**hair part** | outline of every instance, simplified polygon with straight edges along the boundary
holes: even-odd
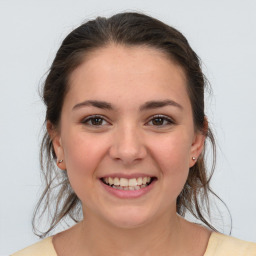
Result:
[[[60,47],[51,66],[43,87],[43,100],[46,106],[46,113],[45,122],[50,122],[56,129],[59,124],[63,103],[66,95],[69,89],[69,82],[72,72],[83,62],[87,55],[93,51],[107,46],[113,44],[127,46],[144,46],[153,48],[161,51],[184,70],[187,80],[187,91],[191,104],[195,129],[199,132],[203,133],[210,143],[212,147],[213,163],[211,170],[207,172],[205,164],[205,149],[201,154],[194,166],[190,168],[188,178],[184,187],[177,199],[177,213],[184,217],[187,210],[195,217],[213,230],[217,230],[208,221],[210,215],[209,194],[217,195],[211,189],[209,183],[214,171],[216,155],[216,148],[213,134],[209,128],[205,129],[206,125],[206,120],[204,110],[204,92],[207,85],[207,81],[201,69],[200,59],[192,49],[184,36],[176,29],[167,25],[160,21],[146,15],[137,13],[121,13],[108,18],[99,17],[83,24],[74,30],[65,38]],[[46,130],[41,145],[41,167],[45,183],[45,188],[34,212],[33,223],[34,232],[41,237],[45,236],[51,231],[65,218],[69,217],[76,222],[80,221],[81,207],[81,202],[74,192],[71,187],[66,173],[59,170],[56,166],[56,155],[53,148],[52,141]],[[47,211],[51,215],[49,226],[46,230],[41,232],[37,228],[37,218],[41,218]]]

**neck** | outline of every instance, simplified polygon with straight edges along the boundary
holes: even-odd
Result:
[[[131,255],[135,256],[172,255],[182,255],[199,256],[204,255],[211,232],[205,228],[195,224],[188,222],[174,213],[158,216],[156,220],[139,227],[129,228],[121,228],[107,223],[91,214],[89,214],[87,210],[86,219],[69,229],[54,236],[53,243],[57,254],[62,256],[71,255],[115,255],[124,256]]]
[[[175,249],[182,239],[182,224],[181,218],[178,217],[175,211],[171,216],[170,212],[167,216],[158,216],[155,221],[152,221],[148,224],[142,225],[138,227],[130,228],[123,228],[117,227],[105,222],[91,214],[87,213],[85,218],[86,219],[79,224],[79,236],[81,248],[81,251],[87,251],[94,255],[104,255],[107,251],[109,255],[134,255],[132,256],[141,255],[166,255],[166,252],[175,251]]]

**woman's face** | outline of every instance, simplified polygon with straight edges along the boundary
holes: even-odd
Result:
[[[185,184],[190,167],[196,162],[191,159],[198,156],[203,148],[204,136],[196,133],[194,129],[191,105],[186,89],[186,79],[183,70],[158,50],[147,47],[130,47],[111,45],[107,47],[97,50],[86,57],[85,61],[73,72],[70,78],[70,88],[65,98],[61,116],[59,132],[53,141],[54,146],[58,159],[64,160],[58,167],[66,169],[72,187],[82,203],[85,216],[93,216],[119,227],[137,227],[156,220],[164,216],[170,216],[176,214],[176,199]]]

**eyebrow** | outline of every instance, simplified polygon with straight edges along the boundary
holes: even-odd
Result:
[[[151,101],[146,102],[141,106],[140,106],[139,110],[142,111],[168,106],[172,106],[177,107],[181,109],[183,109],[183,107],[181,105],[174,101],[169,99],[165,99],[167,100]],[[88,100],[84,101],[75,105],[72,110],[87,106],[91,106],[96,107],[102,109],[112,110],[114,109],[112,105],[109,103],[104,101],[92,100]]]
[[[153,101],[149,101],[145,103],[140,107],[140,111],[152,109],[159,108],[167,106],[172,106],[177,107],[181,109],[183,109],[183,107],[181,105],[174,101],[169,99],[165,99],[167,100]]]
[[[111,104],[107,102],[103,101],[91,100],[86,100],[86,101],[79,103],[74,106],[72,110],[73,110],[86,106],[91,106],[96,107],[101,109],[105,109],[112,110],[113,108]]]

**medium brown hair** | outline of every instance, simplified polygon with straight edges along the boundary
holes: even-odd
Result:
[[[200,60],[197,55],[192,49],[184,36],[174,28],[167,25],[158,20],[143,14],[135,13],[121,13],[108,18],[99,17],[83,24],[74,30],[65,38],[60,47],[51,66],[43,87],[43,99],[46,106],[46,113],[45,122],[49,121],[54,127],[58,127],[63,103],[66,95],[69,89],[69,79],[72,72],[75,69],[82,63],[87,53],[114,43],[114,44],[128,46],[145,46],[160,50],[166,54],[169,58],[182,67],[186,75],[187,81],[187,90],[192,108],[194,124],[196,130],[204,134],[212,146],[213,160],[212,169],[207,172],[205,164],[205,152],[202,152],[194,166],[190,168],[189,174],[183,189],[177,199],[177,213],[184,216],[187,210],[195,217],[200,220],[213,230],[215,229],[208,220],[210,212],[209,205],[209,193],[214,194],[209,186],[209,182],[213,174],[215,162],[215,143],[213,135],[207,124],[204,109],[204,93],[207,83],[201,68]],[[39,235],[36,225],[37,218],[49,211],[50,215],[49,227],[41,233],[41,237],[47,235],[59,222],[67,217],[71,218],[77,223],[81,218],[81,202],[71,187],[65,171],[63,172],[56,167],[56,156],[49,133],[45,132],[41,146],[41,168],[44,174],[45,188],[35,210],[33,221],[34,230]]]

